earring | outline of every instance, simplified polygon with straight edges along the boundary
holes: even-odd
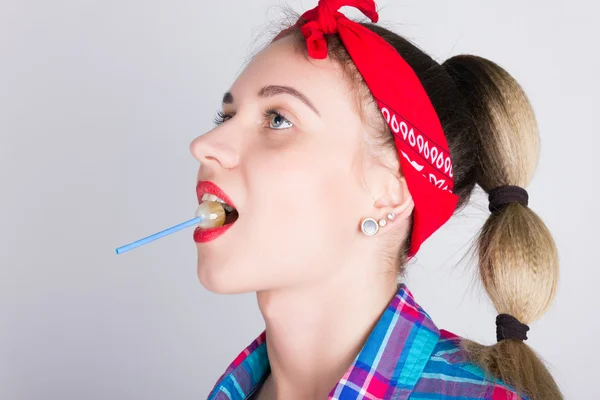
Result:
[[[368,236],[375,235],[378,231],[380,226],[383,227],[387,225],[387,220],[382,218],[378,221],[372,218],[364,218],[361,223],[361,229],[364,234]],[[391,211],[387,216],[388,220],[392,220],[395,218],[395,214]]]
[[[366,218],[362,220],[361,225],[361,229],[364,234],[368,236],[370,236],[374,235],[378,232],[379,228],[379,226],[376,220],[372,218]]]

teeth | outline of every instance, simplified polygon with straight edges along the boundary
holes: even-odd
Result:
[[[202,195],[201,199],[201,203],[207,201],[215,202],[220,204],[227,212],[231,212],[235,209],[232,207],[223,200],[220,198],[212,194],[206,193]]]
[[[205,193],[201,198],[202,201],[213,201],[221,203],[226,204],[226,202],[220,198],[214,195],[207,193]]]

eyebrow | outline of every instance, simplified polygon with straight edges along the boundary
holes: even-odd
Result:
[[[319,112],[310,100],[303,94],[297,90],[292,87],[287,86],[273,85],[263,87],[258,93],[258,96],[265,98],[272,97],[279,94],[287,94],[291,95],[295,97],[301,101],[312,110],[319,116],[321,116]],[[222,99],[223,104],[232,104],[234,101],[233,95],[230,92],[224,93],[223,100]]]

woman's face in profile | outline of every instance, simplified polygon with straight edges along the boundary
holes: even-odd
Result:
[[[208,290],[221,293],[249,292],[321,281],[336,273],[355,255],[360,232],[360,220],[373,209],[374,194],[369,191],[365,174],[369,167],[369,159],[365,150],[365,131],[356,107],[355,92],[343,76],[340,67],[328,58],[324,60],[308,59],[296,49],[293,37],[286,37],[275,42],[254,57],[228,91],[223,106],[224,121],[212,130],[194,139],[190,146],[192,154],[200,163],[197,180],[213,181],[227,194],[237,209],[239,217],[225,233],[211,241],[196,244],[198,249],[198,275],[201,282]]]

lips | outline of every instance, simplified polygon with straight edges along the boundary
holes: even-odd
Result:
[[[194,241],[197,243],[203,243],[211,241],[215,239],[225,233],[229,228],[233,226],[233,222],[232,224],[224,225],[220,227],[207,229],[201,229],[200,227],[196,227],[193,234]]]
[[[224,191],[211,181],[199,181],[196,187],[196,191],[198,200],[198,204],[202,202],[202,196],[206,193],[214,195],[218,197],[224,201],[229,205],[234,208],[236,208],[235,204],[233,204],[232,200],[227,195]]]
[[[196,191],[199,204],[202,202],[202,196],[207,193],[218,197],[235,209],[236,208],[232,201],[226,193],[214,183],[209,181],[199,181],[196,187]],[[200,227],[196,227],[194,231],[193,238],[196,243],[205,243],[213,240],[225,233],[236,221],[216,228],[202,229]]]

